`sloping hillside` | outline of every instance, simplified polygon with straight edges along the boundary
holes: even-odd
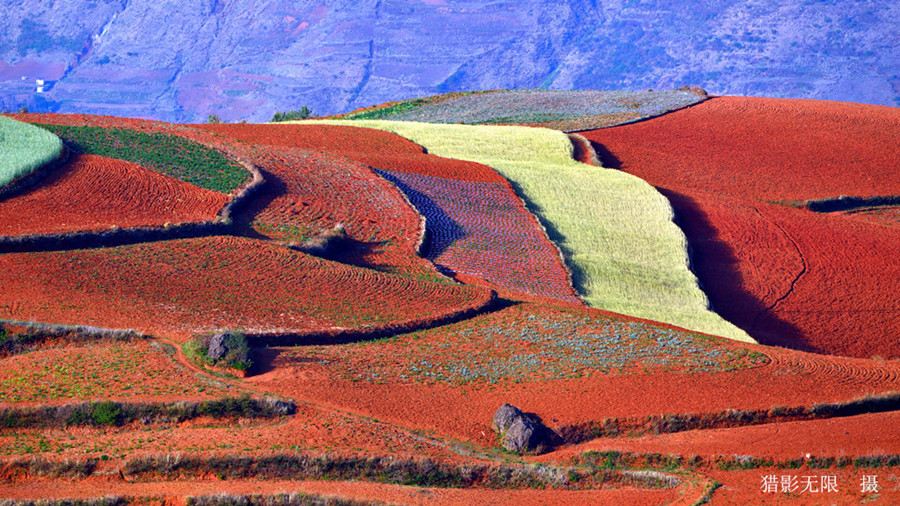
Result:
[[[225,120],[268,120],[274,112],[308,106],[317,113],[335,113],[384,102],[450,91],[505,88],[594,89],[670,89],[685,85],[701,85],[712,93],[830,99],[897,106],[900,102],[899,72],[900,4],[890,1],[728,0],[689,4],[669,0],[463,1],[434,0],[291,2],[236,0],[139,0],[107,2],[74,0],[52,4],[0,2],[0,110],[27,106],[33,111],[83,112],[197,122],[213,112]]]

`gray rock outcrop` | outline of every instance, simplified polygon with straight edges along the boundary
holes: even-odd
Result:
[[[521,454],[537,454],[546,452],[553,447],[558,439],[557,435],[542,423],[535,415],[523,413],[520,409],[505,402],[493,416],[492,425],[493,430],[499,434],[501,444],[505,450]]]

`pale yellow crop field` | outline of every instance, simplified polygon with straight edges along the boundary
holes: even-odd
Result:
[[[472,126],[372,120],[328,120],[323,123],[373,128],[391,132],[424,146],[430,154],[478,162],[492,167],[509,180],[548,230],[548,234],[561,250],[572,271],[576,288],[589,306],[672,324],[688,329],[753,343],[747,334],[708,309],[708,301],[689,268],[685,235],[672,221],[673,213],[667,200],[648,183],[624,172],[585,165],[573,160],[571,143],[565,134],[551,129],[508,126]]]
[[[61,140],[55,135],[44,129],[0,115],[0,187],[20,177],[26,175],[41,166],[59,157],[63,147]]]

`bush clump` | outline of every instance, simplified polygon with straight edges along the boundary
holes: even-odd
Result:
[[[185,353],[193,359],[209,366],[229,368],[248,372],[253,364],[249,356],[250,349],[245,335],[241,332],[231,331],[226,331],[201,336],[185,344],[184,349]]]
[[[308,119],[313,116],[313,112],[305,105],[298,110],[293,110],[285,112],[276,112],[273,116],[270,122],[279,122]]]
[[[323,231],[300,243],[292,243],[291,246],[305,253],[322,258],[331,259],[341,251],[347,248],[350,240],[343,223],[338,223],[331,229]]]
[[[203,416],[215,418],[230,418],[237,417],[254,419],[273,418],[292,415],[296,412],[296,405],[291,401],[268,397],[253,399],[247,393],[237,397],[227,397],[216,400],[207,400],[198,402],[182,401],[171,403],[125,403],[113,401],[97,401],[55,406],[0,408],[0,428],[11,429],[24,428],[64,428],[74,426],[119,426],[135,422],[146,424],[159,423],[178,423]]]

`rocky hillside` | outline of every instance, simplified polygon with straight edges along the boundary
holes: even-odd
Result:
[[[335,113],[381,102],[454,90],[505,88],[600,89],[640,89],[700,85],[712,93],[831,99],[900,106],[900,4],[889,0],[712,0],[700,3],[663,0],[338,0],[323,4],[316,1],[236,0],[1,0],[0,5],[0,109],[16,109],[24,105],[35,111],[81,112],[149,117],[172,121],[201,121],[214,112],[224,120],[268,120],[274,112],[308,105],[317,113]]]

